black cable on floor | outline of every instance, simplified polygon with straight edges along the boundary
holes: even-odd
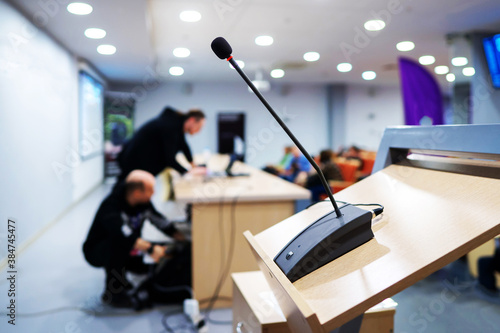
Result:
[[[161,322],[167,333],[175,333],[175,330],[180,329],[186,330],[187,329],[191,330],[193,332],[197,332],[197,330],[193,323],[191,321],[189,317],[185,314],[184,313],[182,308],[178,308],[180,309],[173,310],[166,313],[162,316]],[[168,322],[168,318],[181,314],[182,314],[186,322],[182,325],[171,327]]]
[[[210,314],[217,299],[219,299],[219,294],[222,287],[229,274],[230,270],[230,266],[234,255],[234,251],[236,235],[236,224],[235,209],[237,201],[240,198],[237,195],[233,200],[231,204],[231,213],[230,234],[230,238],[229,249],[227,259],[222,272],[222,276],[220,278],[210,302],[205,311],[205,318],[207,322],[218,325],[228,325],[232,324],[232,321],[223,321],[217,320],[210,318]]]

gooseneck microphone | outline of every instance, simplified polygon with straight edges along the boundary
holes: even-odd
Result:
[[[331,191],[330,187],[327,182],[322,171],[316,163],[289,129],[269,104],[252,82],[242,70],[232,56],[232,49],[228,42],[222,37],[217,37],[211,42],[211,47],[215,54],[221,59],[227,59],[232,65],[251,89],[261,101],[275,119],[294,143],[306,158],[316,171],[318,174],[322,184],[335,210],[337,217],[340,217],[342,214],[339,209]]]
[[[331,211],[312,223],[297,235],[274,257],[274,261],[291,282],[295,281],[368,241],[374,237],[371,226],[372,213],[350,204],[345,204],[339,209],[328,184],[321,170],[301,144],[295,137],[239,66],[232,56],[232,48],[224,38],[220,37],[214,39],[211,45],[213,51],[221,59],[227,59],[276,120],[318,173],[322,184],[335,210]],[[336,216],[332,216],[335,211]]]
[[[232,49],[228,42],[222,37],[217,37],[212,41],[211,46],[212,49],[215,54],[221,59],[226,59],[230,58],[232,53]]]

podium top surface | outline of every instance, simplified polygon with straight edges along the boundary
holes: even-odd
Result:
[[[354,318],[376,304],[408,287],[500,233],[500,220],[498,212],[500,205],[500,179],[487,178],[398,165],[390,166],[357,183],[335,195],[336,199],[352,203],[379,203],[385,206],[384,213],[371,222],[375,238],[300,279],[292,284],[272,261],[275,255],[297,234],[314,221],[333,209],[329,201],[319,203],[287,219],[256,235],[253,240],[259,249],[263,261],[308,321],[314,321],[327,332]]]
[[[177,180],[174,184],[174,188],[176,200],[180,202],[197,203],[231,202],[235,200],[239,202],[260,201],[272,201],[295,200],[310,199],[310,192],[304,188],[246,164],[236,161],[233,166],[232,171],[234,174],[243,173],[250,174],[247,176],[237,177],[217,176],[207,177],[199,175]],[[210,170],[215,170],[222,173],[229,161],[229,156],[223,155],[216,155],[211,158],[208,166]],[[197,155],[194,160],[201,159]]]

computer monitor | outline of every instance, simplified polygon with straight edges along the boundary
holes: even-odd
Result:
[[[500,34],[499,34],[489,37],[483,39],[483,46],[489,70],[490,75],[492,82],[494,88],[500,88]]]
[[[226,174],[228,177],[249,176],[249,174],[247,173],[232,173],[231,169],[232,169],[233,166],[235,161],[239,159],[238,158],[237,154],[234,154],[234,153],[230,155],[230,160],[225,170]]]

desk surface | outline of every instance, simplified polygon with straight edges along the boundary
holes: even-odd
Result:
[[[232,169],[233,173],[248,173],[250,176],[238,177],[213,177],[209,178],[202,176],[196,176],[190,175],[174,181],[174,189],[176,200],[180,202],[191,203],[200,203],[231,202],[236,199],[238,202],[259,201],[276,201],[310,199],[310,193],[307,189],[274,176],[258,169],[237,161],[234,164]],[[217,155],[212,157],[208,166],[212,170],[217,170],[222,171],[229,162],[229,156]]]
[[[380,301],[395,294],[456,259],[500,233],[500,221],[498,216],[500,180],[395,165],[394,164],[337,194],[336,199],[356,203],[379,203],[385,206],[384,214],[373,222],[375,238],[343,256],[320,268],[292,284],[271,260],[288,241],[313,221],[332,209],[329,202],[319,203],[279,223],[255,236],[245,235],[255,249],[260,250],[259,254],[268,269],[284,288],[310,323],[317,323],[313,331],[328,331],[352,319]]]

